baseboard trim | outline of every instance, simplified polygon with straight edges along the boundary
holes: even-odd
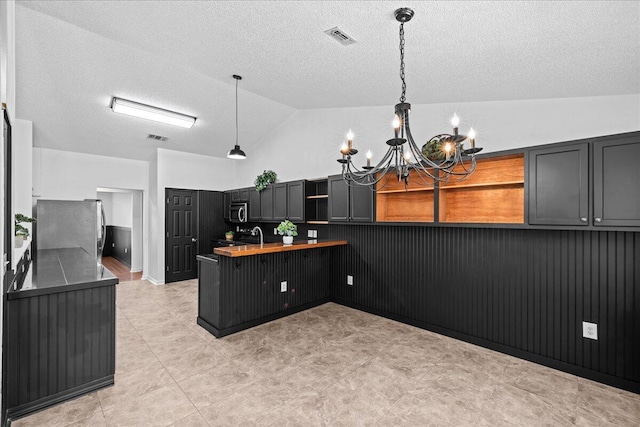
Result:
[[[114,384],[114,374],[106,377],[96,380],[90,382],[41,399],[13,408],[7,409],[7,424],[9,425],[14,421],[18,419],[62,402],[67,401],[94,391]]]
[[[286,310],[286,311],[276,313],[253,320],[229,327],[223,329],[219,329],[200,317],[197,318],[197,324],[198,324],[217,338],[221,338],[228,335],[265,323],[285,317],[326,303],[332,300],[328,297],[322,299]]]
[[[160,281],[155,279],[152,277],[147,275],[142,277],[142,280],[146,280],[150,282],[155,285],[164,285],[164,281]]]

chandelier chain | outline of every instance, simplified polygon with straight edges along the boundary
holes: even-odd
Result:
[[[400,42],[399,46],[400,50],[400,57],[401,61],[400,68],[400,77],[402,81],[402,93],[400,98],[400,102],[403,103],[405,102],[406,98],[405,96],[406,92],[405,71],[404,56],[405,49],[404,48],[405,43],[404,36],[404,21],[400,25],[399,36],[400,34]]]

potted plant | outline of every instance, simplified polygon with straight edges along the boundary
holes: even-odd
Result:
[[[263,174],[257,176],[256,180],[254,182],[257,192],[260,192],[270,184],[274,183],[276,181],[277,175],[274,171],[270,170],[264,170]]]
[[[24,215],[18,212],[15,216],[15,247],[20,249],[23,245],[24,241],[28,238],[29,234],[29,229],[20,224],[25,223],[32,223],[36,221],[36,219]]]
[[[232,231],[229,231],[225,232],[225,237],[227,241],[232,241],[234,236],[234,232]]]
[[[277,228],[278,234],[283,236],[283,242],[285,245],[289,245],[293,243],[293,237],[298,235],[297,230],[297,225],[288,220],[285,220],[280,223]]]

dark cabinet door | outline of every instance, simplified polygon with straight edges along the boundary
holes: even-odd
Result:
[[[349,188],[350,194],[349,198],[350,212],[350,221],[359,222],[373,222],[374,214],[375,210],[374,206],[375,200],[375,195],[370,186],[361,186],[357,185]]]
[[[238,190],[232,190],[230,191],[231,197],[231,202],[235,203],[240,201],[240,191]]]
[[[305,221],[305,180],[300,181],[290,182],[287,185],[287,215],[289,220],[293,222],[299,221],[297,222]]]
[[[230,213],[229,211],[231,203],[231,192],[227,191],[228,192],[224,192],[223,201],[223,219],[225,220],[229,220],[230,216],[229,218]]]
[[[250,198],[250,188],[244,188],[238,190],[238,201],[241,202],[248,202]]]
[[[273,185],[268,186],[260,192],[260,199],[261,205],[260,209],[261,221],[273,221],[273,206],[274,208],[273,199]]]
[[[248,221],[259,221],[262,219],[261,214],[261,197],[255,188],[249,189],[249,214]]]
[[[348,221],[349,215],[349,188],[343,179],[341,175],[337,175],[328,177],[328,217],[329,221]]]
[[[273,184],[273,220],[281,221],[287,218],[287,183]]]
[[[594,186],[594,226],[640,226],[640,136],[635,136],[611,140],[594,142],[593,182]]]
[[[528,211],[530,224],[567,225],[588,225],[589,211],[589,143],[581,143],[567,146],[539,149],[533,149],[528,152],[529,171],[528,182]]]

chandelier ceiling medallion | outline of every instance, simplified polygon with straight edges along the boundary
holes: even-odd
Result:
[[[433,137],[419,149],[411,133],[409,116],[411,105],[406,102],[406,89],[404,55],[404,24],[412,19],[414,11],[408,8],[400,8],[395,11],[395,18],[400,24],[399,34],[400,40],[400,78],[402,82],[402,90],[399,103],[395,105],[395,116],[393,121],[394,137],[386,142],[389,148],[378,164],[371,166],[372,152],[367,151],[367,164],[359,168],[353,163],[353,157],[358,151],[353,146],[353,134],[350,129],[340,151],[343,157],[336,160],[342,164],[342,176],[348,185],[369,185],[374,190],[383,188],[388,181],[388,173],[395,173],[398,181],[403,181],[408,185],[410,173],[428,185],[441,181],[462,180],[469,176],[476,168],[475,156],[482,148],[475,146],[475,132],[471,128],[466,136],[458,133],[459,117],[454,114],[451,123],[453,127],[453,134],[440,134]],[[469,148],[464,148],[464,142],[469,139]],[[387,180],[376,188],[376,184],[383,179]]]

